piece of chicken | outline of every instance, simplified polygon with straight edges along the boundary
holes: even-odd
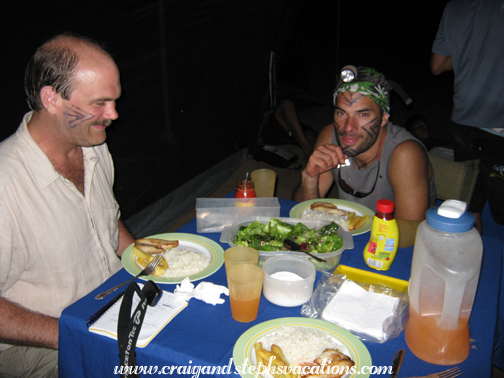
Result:
[[[327,202],[316,202],[311,205],[311,210],[314,210],[323,211],[329,214],[338,214],[342,216],[346,216],[347,215],[346,211],[337,208],[337,206],[331,203]]]
[[[178,240],[170,240],[150,238],[139,239],[135,240],[135,246],[145,252],[153,255],[157,254],[162,253],[167,250],[177,247],[179,244]]]
[[[310,374],[304,375],[300,378],[340,378],[344,376],[355,365],[354,361],[349,357],[335,349],[325,349],[319,357],[312,362],[320,366],[319,374]]]

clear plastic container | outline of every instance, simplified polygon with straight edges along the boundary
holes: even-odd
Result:
[[[259,260],[258,265],[262,267],[265,261],[272,257],[280,255],[289,255],[296,256],[310,260],[318,271],[328,270],[333,271],[340,261],[342,254],[345,250],[354,248],[353,236],[351,232],[339,228],[337,232],[343,241],[343,245],[339,250],[327,253],[317,254],[327,262],[319,262],[302,252],[286,251],[259,251]],[[247,226],[257,220],[264,224],[268,223],[271,217],[249,217],[238,219],[229,227],[224,228],[219,242],[228,243],[231,247],[236,246],[233,242],[239,230],[240,226]],[[287,223],[293,224],[302,223],[309,228],[315,229],[319,229],[326,225],[332,223],[329,221],[317,219],[274,217]]]
[[[474,216],[466,210],[466,202],[454,200],[447,200],[438,208],[431,208],[427,213],[427,219],[421,223],[418,229],[414,249],[411,275],[409,287],[410,301],[409,319],[406,328],[405,337],[410,350],[419,358],[430,363],[442,365],[453,365],[465,361],[470,351],[470,343],[468,323],[478,283],[482,257],[482,243],[480,235],[474,227]]]
[[[278,198],[273,197],[269,198],[240,199],[234,198],[196,198],[196,209],[197,233],[213,233],[222,232],[226,226],[231,226],[237,219],[254,216],[261,216],[278,217],[280,214],[280,206]],[[240,202],[247,202],[252,200],[255,205],[250,207],[244,206],[236,206]]]
[[[264,263],[263,268],[265,272],[263,286],[263,294],[271,303],[285,307],[292,307],[299,306],[307,302],[312,297],[313,289],[316,273],[314,266],[307,259],[295,256],[280,255],[269,259]]]

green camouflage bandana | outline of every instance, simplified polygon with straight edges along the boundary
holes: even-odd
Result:
[[[336,105],[336,98],[338,94],[347,91],[360,93],[371,98],[386,114],[390,114],[390,90],[382,84],[369,81],[362,81],[362,76],[370,76],[385,80],[385,76],[372,68],[364,67],[359,67],[357,77],[354,81],[346,83],[340,81],[341,85],[334,90],[333,101],[334,105]]]

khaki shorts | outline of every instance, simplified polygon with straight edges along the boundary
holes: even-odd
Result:
[[[58,351],[53,349],[19,346],[14,346],[4,351],[0,352],[0,377],[18,377],[41,378],[58,378]]]

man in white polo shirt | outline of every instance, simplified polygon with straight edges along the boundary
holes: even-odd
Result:
[[[25,87],[31,111],[25,115],[18,131],[0,144],[0,343],[0,376],[57,376],[58,319],[63,309],[94,289],[121,268],[120,255],[133,239],[120,220],[120,211],[112,190],[114,175],[113,163],[105,142],[107,126],[118,117],[114,104],[121,93],[118,69],[109,54],[95,42],[79,36],[65,34],[54,37],[39,48],[29,63],[25,75]]]

